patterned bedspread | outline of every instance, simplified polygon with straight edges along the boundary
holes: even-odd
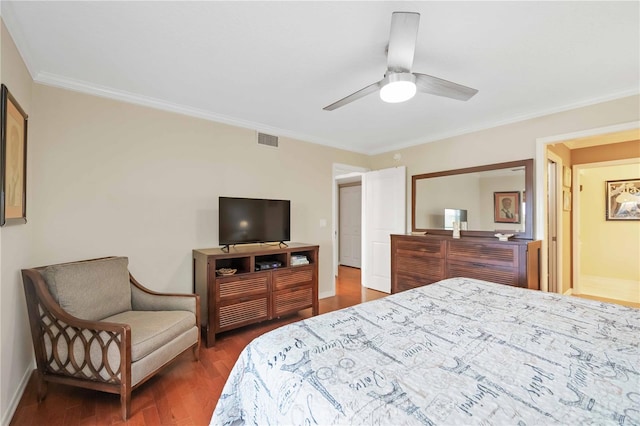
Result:
[[[371,424],[392,425],[417,424],[468,425],[472,424],[497,425],[597,424],[640,425],[640,310],[578,298],[522,289],[465,278],[454,278],[281,327],[256,339],[246,347],[230,374],[211,420],[211,424],[236,424],[280,425]]]

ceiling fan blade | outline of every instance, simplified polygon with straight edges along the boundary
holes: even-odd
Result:
[[[413,73],[416,78],[416,85],[419,91],[431,94],[455,99],[464,101],[468,100],[476,94],[478,90],[425,74]]]
[[[380,82],[376,82],[337,101],[323,108],[323,110],[332,111],[336,109],[359,99],[370,94],[379,90]]]
[[[420,17],[420,13],[406,12],[393,12],[392,16],[390,33],[387,56],[387,69],[394,72],[410,72],[413,63],[419,23]]]

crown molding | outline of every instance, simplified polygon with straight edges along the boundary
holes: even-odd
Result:
[[[402,149],[463,135],[524,121],[571,110],[598,104],[640,94],[640,88],[635,88],[626,90],[603,96],[579,101],[561,106],[539,111],[532,113],[514,116],[505,120],[493,121],[488,121],[478,125],[454,131],[437,134],[427,139],[415,139],[395,144],[391,147],[375,150],[369,153],[371,155],[376,155],[390,152],[395,150]]]
[[[75,79],[65,77],[41,71],[34,79],[36,83],[96,96],[171,112],[237,127],[249,129],[277,136],[284,137],[359,153],[366,154],[368,153],[356,150],[351,147],[338,145],[334,142],[309,135],[275,127],[260,123],[228,116],[201,109],[195,108],[141,95]]]
[[[476,132],[571,110],[640,94],[640,90],[636,88],[622,91],[604,96],[582,100],[561,106],[526,114],[514,116],[505,120],[493,121],[488,121],[478,125],[449,132],[440,133],[428,138],[419,138],[390,145],[377,149],[365,151],[332,141],[263,124],[224,115],[205,110],[177,104],[162,100],[98,85],[83,81],[68,78],[49,73],[40,72],[34,80],[38,83],[55,87],[153,108],[220,123],[253,130],[282,137],[284,137],[367,155],[376,155]]]

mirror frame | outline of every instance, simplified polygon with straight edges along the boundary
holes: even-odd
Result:
[[[525,204],[525,232],[514,235],[514,239],[524,239],[533,240],[533,234],[534,220],[533,216],[535,200],[534,187],[534,176],[533,159],[526,159],[526,160],[498,163],[466,168],[422,174],[412,176],[412,186],[411,213],[412,233],[424,232],[430,234],[447,235],[451,235],[453,230],[422,228],[416,228],[415,214],[416,212],[416,185],[418,180],[439,177],[509,168],[520,167],[525,167],[525,191],[527,195],[527,200]],[[495,231],[463,230],[460,236],[489,237],[494,237]]]

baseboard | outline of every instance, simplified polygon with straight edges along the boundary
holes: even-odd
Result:
[[[632,280],[616,279],[617,278],[582,275],[580,278],[580,294],[592,295],[610,299],[613,299],[637,303],[640,303],[640,282]]]
[[[570,287],[568,290],[563,293],[563,295],[572,295],[573,291],[572,287],[571,289]]]
[[[24,374],[16,391],[11,401],[7,410],[2,417],[2,425],[7,426],[9,425],[13,417],[26,388],[32,373],[36,367],[33,361],[29,366],[27,370]]]
[[[327,291],[319,293],[318,298],[321,299],[322,299],[335,296],[335,291]]]

